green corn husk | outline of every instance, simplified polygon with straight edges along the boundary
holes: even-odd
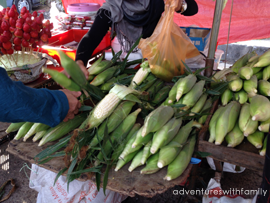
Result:
[[[232,131],[227,134],[225,138],[226,142],[228,143],[227,147],[234,147],[242,143],[243,139],[244,139],[244,135],[242,131],[240,129],[238,123],[236,123]]]
[[[209,124],[209,130],[210,136],[208,142],[214,143],[213,142],[215,141],[216,137],[216,123],[219,117],[226,109],[225,107],[219,107],[215,112],[212,117]]]
[[[257,148],[259,149],[262,148],[263,145],[264,133],[259,131],[258,131],[254,132],[255,133],[249,135],[247,138],[248,141]]]
[[[157,162],[158,164],[159,153],[157,153],[148,158],[148,161],[147,159],[145,168],[144,168],[139,172],[142,174],[151,174],[155,173],[161,169],[159,167],[158,169]]]
[[[248,63],[253,63],[254,61],[258,61],[258,60],[260,56],[259,57],[256,53],[256,55],[251,57],[248,61]]]
[[[260,80],[258,83],[258,89],[260,94],[266,96],[270,96],[270,83],[268,81],[264,80]]]
[[[212,107],[212,101],[211,96],[205,103],[200,113],[202,113],[208,109],[209,109],[208,111],[210,112],[210,108]],[[208,116],[209,115],[204,115],[197,121],[201,124],[204,124],[205,123]]]
[[[35,142],[39,140],[46,134],[49,129],[47,130],[41,131],[36,133],[34,137],[33,138],[33,142]]]
[[[222,105],[226,105],[231,101],[233,97],[233,93],[230,89],[226,89],[222,95],[221,96],[221,101]]]
[[[17,123],[11,123],[8,128],[7,128],[5,132],[8,133],[18,131],[20,127],[24,124],[26,123],[24,122],[19,122]]]
[[[128,171],[131,172],[136,168],[144,164],[141,163],[141,161],[143,154],[143,149],[138,152],[137,153],[133,159],[130,166],[129,165]]]
[[[146,161],[151,155],[150,148],[151,150],[152,140],[151,140],[144,146],[143,150],[143,154],[141,159],[141,163],[142,165],[146,163]]]
[[[206,81],[202,80],[200,81],[193,86],[192,88],[183,98],[182,104],[187,105],[182,109],[186,110],[194,106],[199,99],[203,93],[204,86]]]
[[[258,83],[257,76],[255,75],[253,75],[250,80],[245,80],[243,85],[243,89],[248,93],[252,93],[256,94],[257,93],[257,89]]]
[[[161,90],[164,86],[164,82],[162,80],[158,79],[159,80],[156,80],[154,84],[148,89],[146,90],[149,94],[150,98],[154,98],[154,94],[155,96],[157,92]]]
[[[90,82],[95,78],[95,75],[89,75],[87,81]]]
[[[116,166],[115,171],[117,171],[122,168],[122,167],[134,158],[138,152],[139,151],[134,151],[136,152],[133,152],[129,154],[123,159],[119,159]]]
[[[265,156],[266,152],[267,144],[268,135],[266,135],[264,139],[263,147],[260,151],[260,155],[263,156]]]
[[[237,101],[241,104],[243,104],[247,102],[248,100],[248,95],[244,90],[240,90],[240,91],[235,93],[234,96],[236,100]]]
[[[75,129],[86,119],[87,115],[86,113],[82,113],[82,114],[77,115],[72,119],[71,119],[66,122],[62,122],[56,126],[52,128],[51,128],[47,131],[46,135],[43,136],[38,146],[41,146],[47,143],[47,142],[51,142],[61,138],[62,137]]]
[[[15,140],[19,140],[20,138],[24,137],[33,125],[35,123],[29,122],[25,122],[19,129],[15,137],[14,138]]]
[[[190,140],[183,148],[174,160],[174,161],[169,164],[168,167],[167,174],[164,178],[164,180],[168,180],[169,181],[174,179],[180,176],[185,170],[189,164],[193,153],[196,142],[196,136],[192,136],[192,137]]]
[[[193,116],[196,114],[194,113],[199,113],[202,109],[207,99],[207,94],[203,94],[196,103],[191,110],[191,113],[188,115]]]
[[[246,103],[242,106],[240,113],[239,120],[239,127],[240,129],[244,134],[246,136],[255,132],[258,126],[258,122],[251,119],[250,110],[250,104]]]
[[[268,133],[270,129],[270,124],[269,123],[267,124],[261,124],[258,126],[258,130],[262,132]]]
[[[113,77],[115,73],[119,70],[119,66],[113,66],[104,71],[100,73],[92,80],[90,84],[94,86],[98,86],[103,84],[105,83]]]
[[[174,138],[182,124],[182,118],[176,119],[177,118],[173,118],[159,130],[154,134],[152,142],[151,150],[150,150],[152,154],[155,154],[159,149],[167,144]]]
[[[265,67],[270,65],[270,52],[269,50],[267,51],[259,57],[258,62],[253,66],[256,67]]]
[[[159,130],[163,125],[169,121],[172,117],[174,113],[174,111],[172,107],[168,106],[159,106],[159,107],[150,113],[145,119],[144,125],[142,131],[142,135],[143,137],[150,133],[151,132],[155,132]]]
[[[253,133],[257,130],[259,122],[258,124],[258,121],[254,121],[251,119],[249,119],[247,124],[246,124],[244,132],[243,132],[246,137]]]
[[[263,71],[261,71],[259,72],[255,74],[254,74],[257,78],[259,80],[263,79]]]
[[[132,144],[132,148],[136,148],[146,144],[151,140],[152,140],[154,133],[148,133],[146,136],[142,137],[142,134],[143,126],[138,132],[136,136],[136,138],[134,142]]]
[[[270,124],[270,118],[265,121],[261,122],[261,125]]]
[[[253,73],[253,71],[251,67],[245,66],[241,68],[240,68],[238,72],[239,76],[243,79],[248,80],[252,77]]]
[[[124,150],[127,145],[127,142],[128,144],[129,140],[131,140],[133,136],[136,137],[136,134],[139,129],[140,129],[141,125],[142,124],[136,123],[132,128],[129,133],[125,139],[117,148],[113,153],[111,159],[114,160],[118,159],[121,154]],[[131,142],[130,146],[130,148],[132,144]]]
[[[148,75],[141,84],[138,89],[141,91],[144,91],[151,87],[155,82],[157,79],[152,73],[149,73]]]
[[[250,52],[252,53],[248,53],[244,55],[234,63],[232,67],[231,67],[234,72],[237,73],[238,73],[238,70],[242,67],[246,65],[248,61],[251,57],[256,56],[256,53],[254,52]]]
[[[103,59],[103,56],[101,56],[98,60],[93,63],[88,70],[90,76],[91,75],[97,75],[107,69],[112,65],[112,61],[105,60],[101,60]]]
[[[267,80],[266,81],[270,78],[270,66],[268,66],[264,68],[263,71],[263,80]]]
[[[161,90],[157,92],[157,93],[153,99],[151,103],[153,104],[153,106],[159,105],[167,98],[169,93],[171,89],[171,87],[169,86],[164,86]]]
[[[180,101],[179,100],[182,96],[183,95],[187,93],[192,89],[195,84],[197,80],[197,77],[195,75],[191,74],[187,76],[181,79],[182,80],[178,83],[177,88],[176,97],[176,101]]]
[[[239,78],[237,78],[235,79],[230,81],[230,83],[228,85],[229,89],[233,91],[234,92],[236,92],[241,90],[243,86],[243,80]]]
[[[182,78],[180,78],[174,85],[170,91],[169,94],[168,98],[168,102],[165,104],[172,104],[175,100],[176,102],[177,88],[178,84],[181,82]]]
[[[128,115],[118,127],[112,132],[110,136],[111,142],[108,140],[105,144],[105,146],[103,150],[106,155],[109,155],[112,151],[115,146],[118,147],[125,139],[126,138],[133,127],[136,121],[138,115],[141,111],[141,109],[137,109],[137,110]],[[99,160],[102,160],[103,158],[103,154],[101,151],[97,156]],[[96,164],[94,165],[99,165],[97,164]]]
[[[23,141],[25,142],[27,139],[38,132],[46,130],[50,128],[51,127],[45,124],[39,123],[34,123],[30,129],[24,137]]]
[[[253,97],[252,98],[250,102],[250,113],[252,117],[252,120],[257,121],[265,121],[269,119],[270,117],[270,104],[269,100],[265,97],[261,95],[257,95]]]
[[[107,122],[103,122],[99,128],[98,129],[98,138],[97,135],[93,138],[89,146],[89,148],[93,147],[98,145],[99,141],[100,141],[103,139],[105,127],[107,126],[108,133],[110,133],[117,128],[124,119],[128,116],[131,111],[132,108],[135,104],[135,102],[128,101],[124,101],[119,104],[119,105],[109,117]]]
[[[103,91],[108,91],[113,87],[114,83],[118,82],[117,81],[122,79],[128,76],[127,74],[123,74],[121,75],[117,76],[119,77],[114,77],[109,80],[105,83],[101,85],[100,89]]]

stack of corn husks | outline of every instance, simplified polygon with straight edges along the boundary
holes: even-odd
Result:
[[[248,141],[253,144],[257,148],[263,148],[260,153],[261,155],[265,155],[265,151],[267,136],[264,134],[269,132],[270,120],[270,104],[269,100],[270,92],[270,84],[268,81],[270,77],[270,51],[267,51],[259,57],[255,52],[248,53],[239,59],[231,68],[234,73],[230,73],[226,75],[226,79],[229,83],[228,88],[221,96],[221,105],[214,114],[209,124],[209,129],[210,135],[209,142],[214,142],[218,145],[222,143],[224,139],[228,142],[228,147],[234,147],[243,142],[245,135]]]

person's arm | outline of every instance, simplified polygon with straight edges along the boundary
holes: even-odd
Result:
[[[75,99],[70,97],[70,93],[63,91],[53,90],[49,90],[44,88],[40,89],[36,89],[25,86],[22,82],[15,82],[10,79],[4,69],[0,67],[0,94],[1,100],[0,121],[5,122],[21,122],[26,121],[38,123],[43,123],[48,125],[52,127],[55,126],[65,119],[72,118],[71,112],[75,113],[76,110],[80,105],[73,101]],[[71,106],[71,99],[73,104],[78,106]],[[69,95],[69,98],[66,96]]]

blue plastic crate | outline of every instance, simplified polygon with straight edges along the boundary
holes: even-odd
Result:
[[[192,42],[199,51],[203,51],[210,37],[211,30],[210,28],[206,28],[190,27],[180,27],[187,35],[190,38]],[[194,35],[192,32],[195,32],[197,33]],[[191,37],[191,32],[192,34],[192,36]],[[198,36],[196,36],[196,35],[200,35]]]

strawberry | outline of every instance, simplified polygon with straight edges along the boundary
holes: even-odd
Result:
[[[42,22],[44,20],[44,16],[42,12],[39,16],[39,17],[41,20]]]
[[[12,34],[13,33],[16,31],[16,28],[12,27],[10,27],[9,30]]]
[[[50,23],[50,29],[51,31],[54,27],[53,23]]]
[[[24,39],[22,41],[22,46],[25,47],[29,47],[29,42]]]
[[[19,29],[23,29],[23,24],[17,21],[16,24],[16,28]]]
[[[31,31],[31,28],[29,24],[25,23],[23,25],[23,31],[28,33],[29,32]]]
[[[46,34],[42,34],[40,38],[42,42],[47,43],[48,41],[48,35]]]
[[[15,28],[16,26],[16,21],[12,16],[9,20],[9,22],[10,26]]]
[[[23,39],[26,39],[24,40],[29,41],[31,38],[30,34],[26,32],[24,32],[23,35]]]
[[[33,31],[37,31],[38,30],[38,26],[36,22],[32,22],[31,27],[31,28]]]
[[[29,41],[30,44],[34,44],[35,43],[35,39],[33,38],[32,37]]]
[[[34,11],[32,15],[35,17],[37,17],[37,11]]]
[[[14,51],[12,48],[7,50],[7,54],[11,55],[15,52]]]
[[[23,18],[19,18],[16,22],[16,23],[19,22],[22,24],[24,24],[25,20]]]
[[[22,50],[22,49],[21,45],[15,45],[14,48],[17,52],[18,51]]]
[[[4,31],[2,35],[2,36],[6,36],[8,39],[9,41],[12,37],[12,33],[9,31]]]
[[[36,31],[31,31],[30,34],[32,38],[38,38],[38,32]]]
[[[23,7],[20,12],[22,15],[26,13],[27,12],[27,8],[25,7]]]
[[[4,30],[9,30],[9,26],[8,22],[4,20],[1,24],[1,29]]]
[[[12,9],[10,9],[8,13],[9,18],[10,17],[14,17],[15,15],[15,11]]]
[[[12,48],[12,45],[10,41],[6,41],[8,42],[3,43],[3,47],[7,50]]]
[[[6,36],[2,36],[4,35],[0,36],[0,42],[5,43],[9,41],[8,37]]]
[[[15,37],[13,41],[14,44],[17,45],[21,45],[22,41],[20,38],[16,37]]]
[[[25,21],[27,24],[31,25],[32,23],[31,17],[27,17]]]
[[[2,48],[1,47],[1,51],[3,54],[7,54],[7,53],[6,49]]]
[[[32,48],[37,48],[37,44],[35,43],[33,43],[32,46]]]
[[[17,29],[14,33],[15,36],[19,38],[22,38],[23,34],[23,31],[19,29]]]

